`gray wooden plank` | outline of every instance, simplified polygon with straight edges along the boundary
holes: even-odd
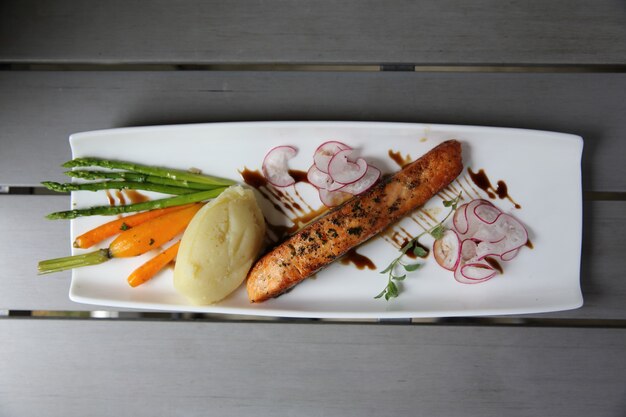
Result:
[[[70,281],[70,271],[41,276],[37,274],[37,261],[70,255],[71,246],[69,222],[48,220],[43,217],[50,212],[64,210],[70,207],[69,195],[0,195],[0,268],[0,310],[84,311],[132,311],[132,309],[124,309],[75,303],[69,300],[68,296]]]
[[[173,2],[162,0],[152,2],[119,0],[103,2],[95,0],[67,0],[51,2],[43,0],[5,0],[0,5],[0,62],[149,63],[213,64],[218,63],[346,63],[373,64],[396,63],[448,65],[453,64],[626,64],[626,10],[619,0],[567,0],[508,2],[481,0],[469,3],[457,0],[408,2],[399,0],[387,1],[320,1],[290,0],[254,2],[244,0],[214,1],[190,0]]]
[[[554,318],[626,319],[626,306],[624,302],[626,295],[626,287],[623,283],[626,269],[626,259],[623,255],[625,250],[626,222],[626,201],[595,201],[585,203],[583,207],[583,241],[581,265],[581,284],[584,300],[584,305],[581,309],[543,314],[528,315],[524,317]],[[557,210],[567,208],[553,208]]]
[[[79,131],[128,126],[201,122],[263,120],[365,120],[486,125],[542,129],[575,133],[584,137],[583,178],[585,191],[626,191],[626,165],[622,162],[625,153],[626,105],[623,94],[626,89],[626,74],[468,73],[216,72],[20,72],[0,71],[0,126],[0,185],[34,185],[43,180],[62,180],[58,165],[71,157],[67,139],[70,134]]]
[[[220,323],[1,319],[0,331],[9,343],[0,343],[0,414],[14,417],[40,415],[53,417],[129,415],[218,416],[424,416],[471,417],[548,415],[558,417],[623,415],[626,393],[626,329],[482,327],[241,323]]]
[[[73,303],[68,299],[69,273],[63,273],[41,276],[36,275],[36,264],[38,260],[69,255],[69,226],[67,222],[44,220],[43,215],[51,211],[65,209],[69,203],[68,197],[46,196],[0,196],[0,266],[0,310],[40,310],[73,311],[105,310],[120,311],[119,309]],[[626,320],[626,305],[623,301],[626,294],[626,281],[623,274],[626,269],[626,257],[622,256],[626,249],[623,237],[626,233],[626,202],[620,201],[605,202],[587,202],[584,207],[584,238],[581,282],[585,304],[582,308],[569,311],[517,316],[524,318],[613,319]]]
[[[69,301],[68,296],[70,273],[66,272],[45,276],[37,276],[37,261],[68,255],[70,250],[69,226],[67,222],[55,222],[44,219],[44,215],[52,211],[63,210],[69,208],[69,198],[64,196],[7,195],[0,195],[0,266],[0,309],[9,310],[91,310]]]

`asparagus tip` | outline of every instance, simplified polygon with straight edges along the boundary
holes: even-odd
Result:
[[[63,188],[63,184],[56,182],[49,181],[45,181],[40,183],[49,190],[60,192],[66,191]]]
[[[46,215],[45,218],[49,220],[53,220],[62,219],[72,218],[71,216],[73,211],[64,211],[60,212],[54,212]]]

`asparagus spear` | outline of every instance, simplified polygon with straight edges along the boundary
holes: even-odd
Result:
[[[205,184],[195,182],[176,180],[168,178],[131,172],[92,171],[88,170],[73,170],[64,172],[64,174],[71,177],[89,180],[111,179],[120,180],[126,180],[144,183],[150,183],[166,185],[193,189],[202,190],[210,189],[212,186]]]
[[[94,191],[110,189],[134,189],[139,190],[152,191],[166,194],[179,195],[197,192],[197,190],[186,188],[150,183],[127,181],[121,180],[123,181],[106,181],[90,183],[62,183],[46,181],[42,183],[47,189],[59,192],[82,191]]]
[[[228,186],[236,183],[231,180],[194,173],[188,171],[148,166],[124,161],[119,161],[95,158],[76,158],[61,165],[66,168],[96,166],[106,168],[127,170],[142,174],[158,176],[183,181],[188,181],[211,185],[222,186]]]
[[[98,215],[114,215],[124,213],[148,210],[163,208],[197,202],[217,197],[223,191],[228,187],[221,187],[210,190],[195,192],[167,198],[126,205],[114,206],[98,206],[85,209],[78,209],[66,211],[56,212],[47,215],[46,218],[51,219],[72,219],[83,216]]]

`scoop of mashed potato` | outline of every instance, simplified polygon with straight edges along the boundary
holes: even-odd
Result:
[[[216,198],[205,205],[194,217],[183,234],[176,261],[174,275],[174,285],[177,291],[187,297],[193,304],[206,305],[220,301],[240,286],[245,279],[249,270],[262,248],[265,231],[264,217],[257,203],[252,190],[239,186],[231,186]]]

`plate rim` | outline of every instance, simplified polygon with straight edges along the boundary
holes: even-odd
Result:
[[[365,121],[346,121],[299,120],[295,121],[241,121],[171,124],[123,127],[93,130],[74,133],[68,136],[73,159],[75,155],[75,146],[82,141],[96,139],[100,136],[148,132],[158,130],[197,129],[221,127],[236,128],[241,126],[270,128],[275,127],[340,127],[344,128],[369,126],[383,128],[421,127],[433,130],[459,130],[471,132],[489,131],[533,135],[541,135],[547,138],[561,142],[576,151],[576,161],[579,166],[577,173],[577,209],[576,217],[578,224],[572,228],[578,230],[577,239],[580,244],[577,252],[578,276],[577,293],[569,298],[567,302],[521,308],[488,308],[465,310],[456,310],[434,311],[421,312],[416,315],[414,311],[359,312],[305,311],[281,309],[251,309],[232,307],[222,307],[218,305],[200,306],[188,305],[184,309],[164,308],[159,303],[145,302],[134,302],[131,307],[128,302],[113,300],[105,300],[82,296],[76,293],[76,283],[73,270],[69,291],[70,300],[77,303],[139,311],[196,312],[210,314],[240,315],[262,317],[357,319],[420,318],[497,316],[544,313],[576,309],[584,305],[584,299],[582,294],[580,265],[582,257],[582,217],[583,213],[582,200],[582,172],[581,167],[584,144],[584,138],[578,134],[525,128],[474,125],[409,122]],[[501,140],[515,140],[504,136]]]
[[[488,130],[497,131],[536,134],[543,134],[557,140],[562,139],[567,141],[568,145],[579,147],[582,153],[584,146],[584,138],[580,135],[571,133],[529,128],[507,127],[480,125],[450,124],[445,124],[422,122],[398,122],[376,121],[350,121],[294,120],[292,121],[253,121],[211,122],[152,125],[109,128],[77,132],[70,134],[69,139],[72,155],[74,142],[105,134],[119,134],[155,130],[168,130],[210,127],[216,127],[261,126],[265,127],[273,125],[288,126],[308,125],[321,126],[325,125],[332,126],[379,126],[383,127],[422,126],[430,128],[451,128],[472,131]]]

